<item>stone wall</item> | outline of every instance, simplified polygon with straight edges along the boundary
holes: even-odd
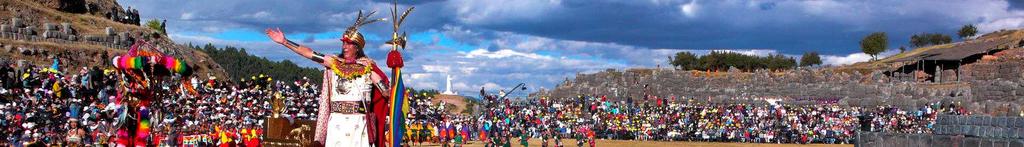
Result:
[[[933,133],[927,134],[908,134],[894,133],[872,132],[858,132],[858,140],[854,142],[860,146],[865,146],[869,147],[878,146],[909,146],[914,147],[919,146],[923,147],[942,146],[981,147],[1017,147],[1024,146],[1024,118],[1020,117],[1003,117],[950,115],[938,115],[933,128]]]
[[[993,59],[963,65],[958,79],[956,70],[945,70],[938,74],[938,82],[915,82],[907,79],[911,76],[887,76],[880,71],[867,73],[855,72],[835,72],[829,68],[817,69],[803,69],[775,72],[770,71],[734,72],[683,71],[667,69],[650,69],[610,70],[589,74],[579,74],[573,79],[568,79],[553,89],[533,94],[555,98],[571,98],[581,95],[606,96],[614,100],[629,99],[642,99],[646,95],[661,97],[694,98],[727,98],[744,97],[794,99],[840,99],[840,103],[850,106],[866,106],[889,105],[908,108],[916,108],[932,102],[955,103],[961,104],[973,112],[1000,116],[1007,115],[1020,115],[1024,94],[1024,49],[1014,48],[999,53]]]
[[[1019,147],[1024,146],[1024,140],[1018,139],[985,138],[977,137],[970,137],[954,135],[919,134],[884,133],[877,132],[861,132],[855,144],[861,147],[942,147],[946,146],[959,147]]]
[[[135,40],[128,31],[118,33],[111,27],[106,27],[106,34],[95,34],[85,35],[80,39],[78,33],[71,24],[66,22],[60,23],[52,23],[30,24],[20,18],[15,17],[9,19],[8,23],[0,24],[0,38],[35,42],[39,41],[61,43],[74,43],[79,42],[104,46],[117,49],[127,49]]]

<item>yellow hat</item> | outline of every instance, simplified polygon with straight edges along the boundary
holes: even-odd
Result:
[[[385,19],[369,19],[376,11],[372,11],[366,15],[363,15],[362,11],[359,11],[358,15],[355,22],[352,26],[348,27],[344,34],[342,34],[342,41],[346,43],[351,43],[357,45],[357,49],[358,48],[362,49],[365,45],[365,41],[362,34],[358,32],[359,27],[363,25],[372,23],[384,20]]]

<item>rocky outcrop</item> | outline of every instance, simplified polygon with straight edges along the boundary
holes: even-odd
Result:
[[[71,13],[83,13],[87,12],[87,5],[86,0],[30,0],[39,3],[49,8],[58,10]]]
[[[102,20],[107,17],[94,17],[93,10],[86,13],[72,13],[54,8],[45,4],[53,3],[68,4],[64,1],[31,0],[33,1],[0,1],[0,14],[5,14],[0,16],[0,49],[0,58],[23,60],[28,63],[38,65],[49,65],[54,57],[67,61],[61,63],[71,67],[109,66],[110,58],[115,55],[125,52],[131,44],[138,40],[145,40],[157,48],[161,52],[187,60],[201,79],[208,76],[229,77],[224,70],[207,55],[202,52],[183,45],[179,45],[164,36],[154,37],[156,31],[119,20]],[[122,12],[126,12],[112,0],[86,0],[86,5],[95,5],[105,8],[111,8]],[[127,19],[134,19],[131,17],[121,17]]]

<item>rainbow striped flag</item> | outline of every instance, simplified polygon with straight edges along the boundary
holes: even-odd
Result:
[[[403,80],[401,72],[401,68],[393,68],[393,80],[394,84],[391,88],[391,108],[390,112],[391,116],[390,136],[392,143],[391,147],[401,146],[402,139],[405,132],[405,117],[409,110],[407,101],[407,94],[405,89]]]

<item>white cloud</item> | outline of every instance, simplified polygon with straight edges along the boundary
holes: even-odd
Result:
[[[245,14],[241,15],[242,18],[259,19],[266,19],[270,18],[272,14],[270,12],[266,11],[260,11],[258,12],[249,14]]]
[[[725,49],[727,50],[719,49],[715,49],[711,51],[728,52],[737,53],[746,55],[759,56],[767,56],[769,55],[779,53],[775,50],[767,49]]]
[[[516,0],[490,0],[486,1],[476,0],[451,0],[446,4],[455,11],[456,19],[464,23],[471,24],[483,24],[507,22],[529,20],[535,17],[547,14],[551,11],[561,7],[562,0],[530,0],[526,1]]]
[[[330,13],[327,17],[327,21],[333,23],[340,23],[338,24],[350,23],[357,17],[358,13],[358,11],[354,12],[343,12],[331,14]]]
[[[480,68],[478,67],[464,67],[459,70],[463,73],[461,74],[472,74]]]
[[[871,59],[870,55],[863,53],[854,53],[843,56],[829,55],[821,55],[822,59],[824,65],[847,65],[859,62],[863,62],[868,61]],[[883,59],[883,58],[897,54],[900,51],[896,50],[888,50],[883,52],[878,55],[877,59]]]
[[[693,18],[697,16],[698,11],[700,10],[700,6],[697,2],[697,0],[694,0],[690,2],[679,6],[680,12],[682,12],[683,15],[689,18]]]
[[[1012,18],[1008,18],[1000,19],[988,22],[981,23],[977,25],[978,30],[980,35],[981,34],[989,32],[992,32],[1004,29],[1011,29],[1024,27],[1024,17],[1014,17]]]
[[[845,56],[825,55],[822,56],[823,64],[826,65],[845,65],[852,64],[854,63],[867,61],[871,59],[871,56],[867,54],[863,53],[855,53],[853,54],[849,54]]]
[[[453,80],[452,86],[452,90],[455,91],[463,91],[472,89],[474,87],[472,87],[468,84],[464,82],[454,82]],[[445,89],[441,89],[439,90],[443,90]]]
[[[504,89],[504,87],[499,85],[499,84],[491,82],[487,82],[485,83],[480,87],[484,87],[486,89]]]
[[[410,80],[409,83],[411,83],[412,88],[421,89],[432,89],[443,90],[439,83],[438,82],[430,81],[420,81],[418,80],[414,81]]]
[[[528,58],[531,59],[547,59],[545,60],[553,59],[552,57],[531,53],[525,53],[512,50],[508,49],[504,49],[492,52],[485,49],[477,49],[472,51],[471,51],[464,56],[467,58],[475,58],[482,57],[495,59],[498,58],[506,58],[515,56]]]
[[[422,65],[422,69],[427,72],[433,72],[444,73],[448,73],[451,71],[451,67],[450,66],[438,65]]]
[[[215,43],[219,43],[224,42],[220,39],[219,39],[207,36],[191,35],[186,35],[178,33],[172,33],[174,34],[169,34],[169,37],[174,40],[178,40],[178,43],[183,43],[192,42],[195,44]]]
[[[182,13],[180,17],[179,18],[179,19],[184,20],[190,20],[194,18],[194,13],[190,12],[184,12],[186,13]]]
[[[414,73],[409,75],[409,77],[412,79],[422,79],[427,78],[432,76],[432,74],[428,73]]]

